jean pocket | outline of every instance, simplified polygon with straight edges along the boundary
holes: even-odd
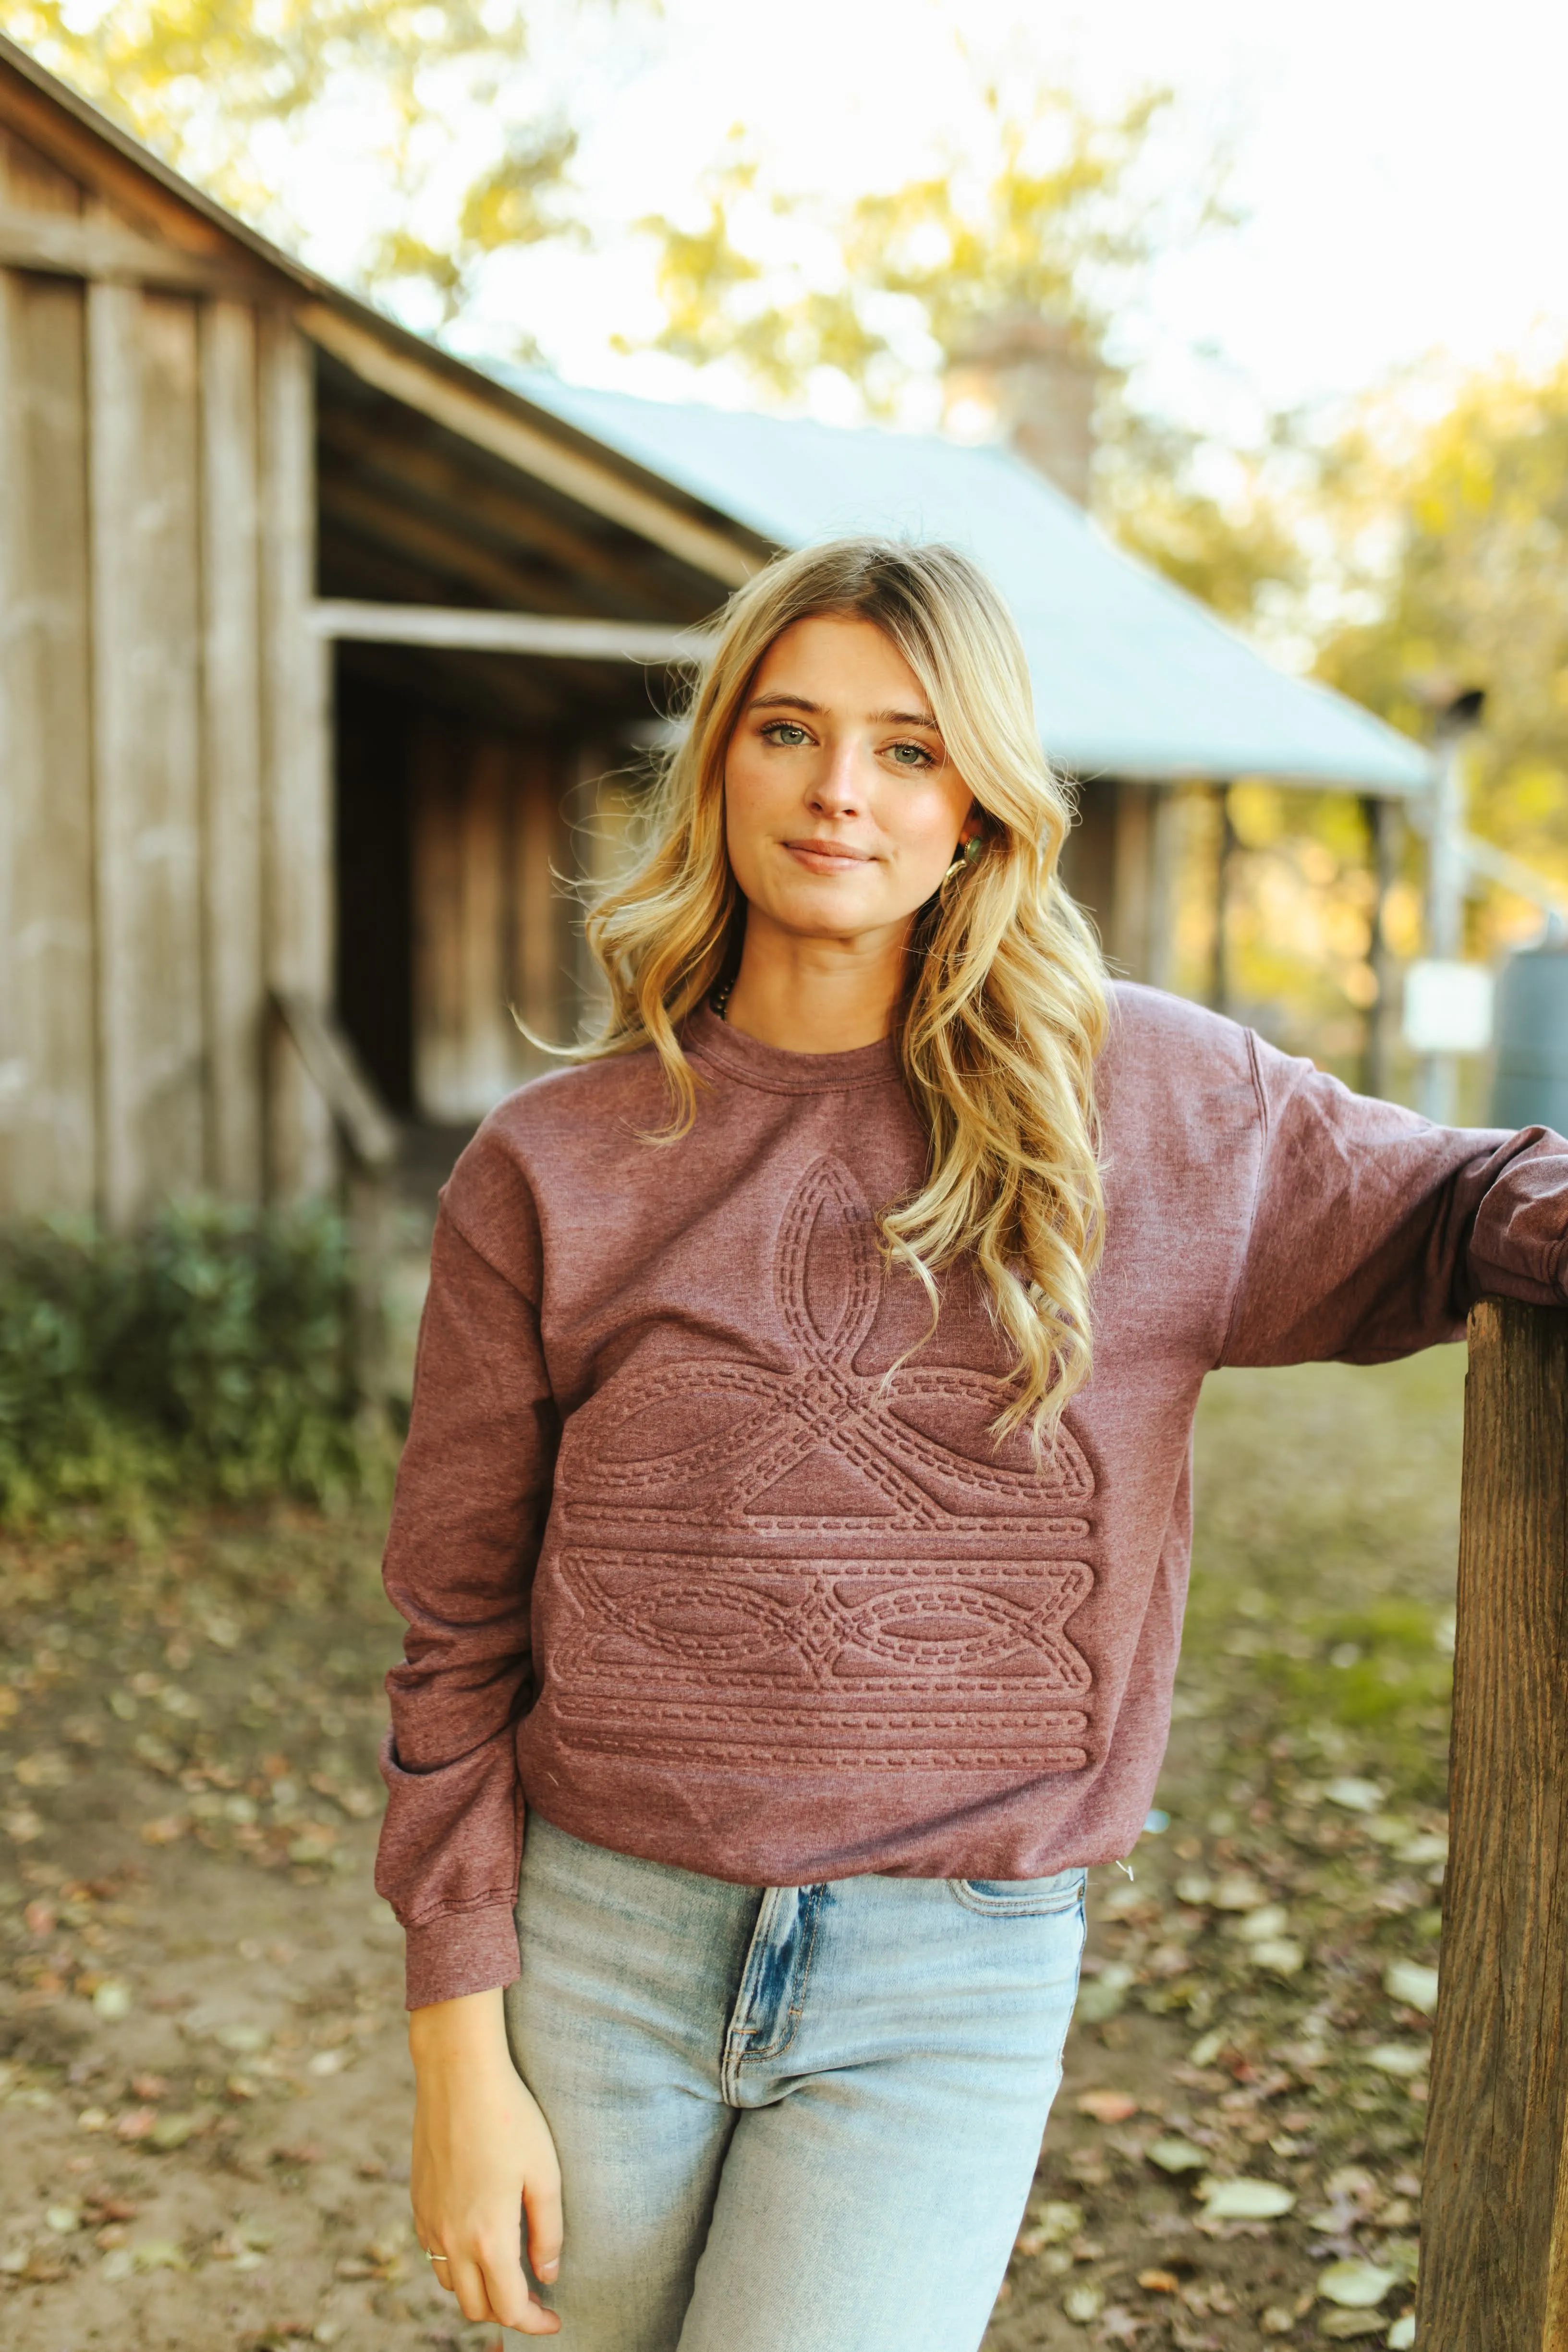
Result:
[[[953,1879],[947,1882],[957,1900],[970,1910],[994,1916],[1046,1916],[1073,1912],[1083,1906],[1088,1873],[1083,1867],[1074,1867],[1046,1877],[1016,1880]]]

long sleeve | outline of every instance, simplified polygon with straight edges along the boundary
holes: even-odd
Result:
[[[523,1824],[515,1752],[516,1722],[531,1698],[530,1591],[547,1510],[559,1424],[541,1349],[536,1305],[464,1236],[448,1202],[437,1223],[429,1291],[421,1328],[410,1430],[399,1470],[384,1571],[388,1595],[407,1623],[405,1661],[387,1676],[393,1722],[382,1760],[389,1794],[375,1881],[405,1928],[410,2008],[509,1983],[519,1970],[513,1914]]]
[[[1547,1129],[1513,1133],[1440,1129],[1397,1107],[1352,1094],[1335,1080],[1253,1038],[1249,1040],[1262,1136],[1250,1232],[1222,1360],[1232,1365],[1279,1364],[1321,1358],[1378,1362],[1459,1335],[1470,1304],[1489,1292],[1543,1305],[1568,1305],[1568,1142]]]

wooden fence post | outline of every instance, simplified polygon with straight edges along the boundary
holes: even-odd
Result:
[[[1470,1315],[1450,1788],[1451,1832],[1426,2145],[1416,2340],[1418,2352],[1568,2352],[1568,1313],[1489,1297]]]

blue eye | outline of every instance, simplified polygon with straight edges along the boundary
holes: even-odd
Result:
[[[895,762],[911,769],[934,765],[932,755],[921,745],[912,742],[901,742],[889,747]]]
[[[806,730],[795,723],[781,720],[768,723],[762,730],[763,739],[787,748],[794,748],[808,740]]]

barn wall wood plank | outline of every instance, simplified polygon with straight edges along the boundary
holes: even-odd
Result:
[[[384,339],[321,303],[311,303],[301,313],[308,333],[362,381],[562,492],[583,506],[645,538],[726,587],[740,586],[766,559],[609,466],[523,415],[521,405],[499,392],[492,399],[443,370],[438,357],[394,348]]]
[[[1426,2352],[1560,2352],[1568,2340],[1568,1313],[1487,1298],[1470,1315],[1450,1794],[1451,1836],[1426,2154],[1417,2344]]]
[[[56,86],[46,91],[32,84],[5,60],[0,60],[0,126],[91,193],[90,215],[116,221],[195,259],[207,259],[236,274],[259,300],[292,299],[300,275],[287,257],[273,251],[201,193],[184,184],[110,122],[74,119],[68,110],[73,93]]]
[[[330,737],[330,653],[310,635],[308,615],[314,587],[314,395],[311,352],[289,317],[266,312],[258,315],[259,526],[262,635],[263,924],[268,986],[329,1005],[332,975],[333,840]],[[280,1200],[325,1195],[336,1181],[337,1152],[331,1114],[281,1024],[268,1025],[267,1108],[268,1192]]]
[[[450,723],[427,711],[420,716],[411,763],[411,810],[414,956],[413,1095],[417,1116],[433,1120],[460,1115],[448,1108],[460,1045],[463,1013],[463,971],[458,942],[463,920],[462,841],[458,819],[463,738]]]
[[[339,640],[547,656],[565,659],[663,662],[698,661],[714,642],[710,634],[686,627],[563,615],[418,605],[352,599],[322,599],[311,609],[313,633]],[[495,564],[483,583],[517,586],[506,565]],[[366,512],[378,511],[376,502],[366,499]]]
[[[433,715],[425,721],[415,767],[414,883],[416,907],[415,1028],[415,1097],[425,1116],[452,1125],[476,1120],[529,1074],[536,1063],[511,1019],[510,1006],[518,995],[516,933],[517,744],[494,731],[464,729]]]
[[[84,306],[80,289],[0,273],[0,1214],[90,1211],[96,1190],[91,755],[89,734]]]
[[[256,326],[248,306],[225,301],[205,306],[202,313],[203,850],[205,954],[209,1093],[209,1181],[226,1199],[258,1202],[264,1192],[263,1114],[267,998],[262,929],[262,757],[259,639],[258,466]]]
[[[528,1026],[551,1044],[569,1043],[576,1031],[576,1004],[570,970],[571,946],[565,919],[567,909],[558,875],[565,871],[569,847],[563,821],[561,761],[552,746],[523,747],[515,762],[514,878],[515,940],[510,960],[514,997]],[[520,1039],[529,1068],[541,1066],[544,1059]]]
[[[457,1078],[461,1107],[457,1116],[481,1116],[517,1083],[522,1045],[507,1007],[513,985],[507,963],[508,905],[513,811],[511,746],[506,739],[488,730],[474,738],[458,814],[463,914],[456,945],[461,973],[462,997]]]
[[[200,880],[200,743],[196,318],[189,302],[97,284],[88,294],[97,901],[100,1199],[111,1223],[130,1225],[167,1195],[199,1189],[205,1175]]]
[[[216,291],[226,286],[243,286],[244,281],[222,267],[188,257],[105,219],[83,220],[0,206],[0,264],[38,272],[171,289]]]
[[[83,210],[85,192],[80,183],[14,131],[0,127],[0,206],[24,216],[50,215],[57,220],[79,217]]]
[[[573,752],[563,808],[573,853],[567,868],[585,888],[589,906],[598,892],[618,882],[631,866],[635,829],[645,803],[625,773],[624,758],[606,743],[591,740],[581,740]],[[600,967],[587,947],[581,907],[567,913],[575,988],[575,1029],[584,1033],[596,1033],[608,1012],[608,996]]]

